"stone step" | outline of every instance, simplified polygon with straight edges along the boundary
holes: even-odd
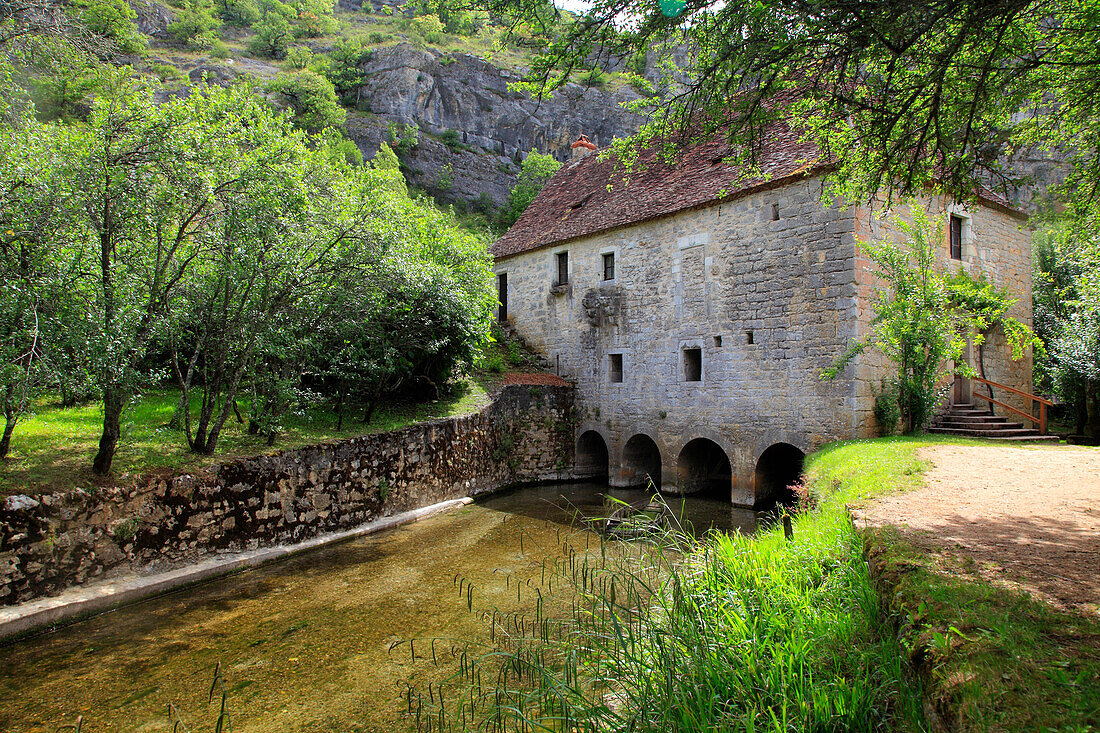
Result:
[[[946,427],[962,429],[985,430],[1022,429],[1026,427],[1023,424],[1018,422],[1008,422],[1007,420],[995,421],[983,421],[961,420],[949,417],[938,423],[942,427]]]
[[[1008,418],[1000,416],[992,416],[987,414],[981,415],[959,414],[950,412],[940,416],[940,420],[971,424],[993,424],[1008,423]]]
[[[928,432],[937,434],[958,435],[956,436],[1019,441],[1043,441],[1058,442],[1059,436],[1041,435],[1038,431],[1030,429],[984,430],[976,430],[968,428],[931,427]]]

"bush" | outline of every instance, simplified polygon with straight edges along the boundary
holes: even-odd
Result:
[[[267,91],[275,95],[285,105],[293,110],[296,124],[303,129],[313,132],[343,124],[347,114],[340,105],[331,82],[312,71],[302,70],[294,72],[280,72],[266,87]]]
[[[289,22],[281,18],[275,18],[270,21],[266,20],[256,25],[256,35],[249,41],[249,49],[254,55],[275,59],[282,59],[288,51],[291,37],[291,30]]]
[[[288,50],[284,59],[284,64],[289,68],[295,70],[302,70],[307,68],[313,57],[312,51],[307,46],[294,46]]]
[[[239,26],[250,26],[259,20],[261,16],[256,0],[219,0],[219,15],[228,23]]]
[[[209,49],[217,39],[217,31],[222,26],[222,22],[214,13],[214,5],[208,0],[188,0],[177,14],[177,19],[168,25],[168,32],[179,42],[191,48],[200,49]]]
[[[874,409],[874,417],[880,429],[880,433],[885,436],[892,435],[897,432],[898,425],[901,416],[896,389],[888,387],[884,384],[883,391],[875,396]]]
[[[589,87],[602,88],[609,82],[609,76],[606,72],[599,68],[594,68],[581,75],[580,81]]]
[[[443,132],[440,136],[440,140],[450,149],[455,152],[463,148],[460,136],[457,130],[449,129]]]
[[[141,34],[134,21],[136,14],[126,0],[84,0],[77,5],[82,8],[80,18],[92,32],[111,39],[122,53],[141,53],[147,48],[147,41],[145,36]]]
[[[179,82],[187,81],[188,77],[186,73],[177,67],[166,63],[154,62],[149,65],[149,71],[160,79],[162,83]]]

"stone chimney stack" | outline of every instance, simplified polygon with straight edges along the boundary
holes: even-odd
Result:
[[[596,145],[590,141],[587,135],[581,134],[577,141],[573,143],[571,147],[573,160],[577,160],[586,156],[597,149]]]

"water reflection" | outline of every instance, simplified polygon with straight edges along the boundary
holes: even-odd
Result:
[[[479,501],[481,505],[496,511],[518,514],[567,526],[578,527],[592,525],[599,526],[598,519],[606,519],[625,504],[640,506],[646,505],[654,492],[641,489],[622,489],[589,482],[527,487],[491,495]],[[685,531],[700,536],[711,530],[751,534],[765,517],[749,509],[738,508],[717,499],[701,497],[661,495],[659,499],[666,504]]]
[[[607,496],[630,502],[646,501],[646,492],[617,490],[592,484],[567,484],[523,489],[488,497],[469,507],[400,528],[323,549],[118,610],[56,631],[0,648],[0,732],[52,732],[84,715],[83,732],[172,730],[164,714],[170,702],[180,709],[191,731],[211,728],[218,708],[206,703],[213,667],[219,662],[227,680],[235,732],[255,731],[405,731],[414,727],[405,713],[405,682],[436,678],[439,670],[392,647],[401,639],[438,637],[473,639],[485,637],[486,626],[455,590],[458,575],[477,585],[483,604],[519,612],[526,609],[516,598],[517,579],[538,579],[549,555],[561,549],[562,536],[577,532],[583,517],[607,516],[616,506]],[[709,528],[750,532],[756,525],[755,515],[715,500],[667,497],[673,507],[697,533]]]

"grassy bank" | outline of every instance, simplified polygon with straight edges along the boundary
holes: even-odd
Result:
[[[928,554],[903,543],[891,529],[863,532],[852,526],[847,508],[878,495],[920,487],[926,464],[917,456],[921,446],[974,441],[921,437],[840,443],[825,447],[807,460],[807,484],[818,506],[793,518],[791,539],[778,527],[748,537],[714,535],[694,544],[671,535],[663,546],[605,544],[598,553],[567,554],[567,562],[553,564],[539,589],[537,618],[491,614],[498,635],[495,647],[462,651],[461,672],[448,683],[459,691],[445,698],[430,693],[412,698],[412,707],[424,730],[461,730],[480,724],[494,730],[688,731],[721,730],[815,731],[1032,730],[1085,732],[1097,730],[1100,699],[1100,625],[1095,618],[1060,611],[979,578],[965,558]],[[554,595],[576,598],[562,615],[547,613]]]
[[[391,402],[380,405],[368,425],[361,422],[362,410],[349,406],[339,431],[337,416],[329,403],[322,403],[288,413],[274,446],[268,446],[266,437],[248,434],[247,426],[232,418],[225,424],[215,456],[202,456],[190,452],[184,432],[167,428],[180,394],[174,389],[150,390],[137,397],[124,414],[122,437],[114,463],[114,474],[164,470],[187,470],[233,457],[255,455],[278,450],[397,429],[416,422],[473,412],[488,404],[489,399],[482,379],[468,379],[437,401],[428,403]],[[10,455],[0,463],[0,497],[16,493],[36,493],[92,485],[103,480],[91,475],[90,466],[102,429],[102,408],[99,402],[64,409],[46,400],[17,425]],[[200,395],[193,396],[193,416],[198,414]],[[241,402],[241,409],[247,414],[247,403]]]
[[[907,651],[898,640],[896,621],[885,613],[863,554],[863,540],[849,520],[844,504],[897,485],[900,489],[917,482],[922,467],[911,444],[895,440],[832,447],[812,457],[808,468],[819,507],[795,516],[790,540],[780,526],[745,536],[711,535],[695,543],[673,532],[657,543],[604,543],[598,551],[566,552],[566,560],[547,567],[542,585],[523,591],[537,597],[536,613],[510,617],[487,610],[497,631],[495,647],[462,650],[459,672],[447,685],[457,691],[444,699],[426,689],[411,702],[423,730],[466,730],[482,725],[492,730],[671,731],[873,731],[925,729],[919,691],[906,666]],[[546,611],[564,597],[569,611],[556,616]]]

